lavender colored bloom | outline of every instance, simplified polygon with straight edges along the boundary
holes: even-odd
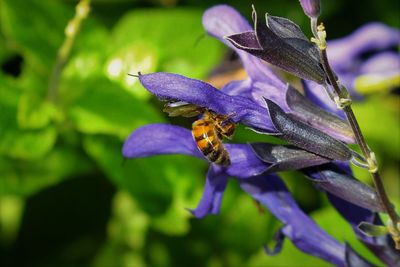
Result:
[[[184,77],[180,75],[168,73],[153,73],[151,74],[139,75],[139,79],[142,85],[149,91],[155,95],[160,99],[169,100],[177,100],[182,101],[212,110],[219,114],[229,115],[232,121],[237,122],[241,122],[255,130],[270,133],[276,133],[276,130],[266,115],[269,111],[252,100],[241,96],[231,96],[219,90],[204,82]]]
[[[328,46],[327,51],[330,64],[340,79],[341,83],[348,88],[352,96],[356,99],[360,99],[360,94],[364,91],[360,86],[361,83],[369,83],[378,89],[382,87],[378,84],[391,79],[399,79],[400,75],[400,53],[391,51],[400,45],[400,31],[380,23],[370,23],[363,26],[350,35],[346,37],[328,42]],[[329,98],[322,87],[316,83],[311,81],[304,81],[304,88],[307,96],[320,106],[343,117],[343,113],[337,110],[336,106]],[[399,85],[398,82],[394,85],[390,84],[385,86],[387,87]],[[370,88],[369,91],[374,91]]]
[[[165,100],[183,101],[228,116],[236,123],[242,123],[259,132],[285,136],[288,141],[311,152],[298,148],[279,146],[259,154],[253,146],[246,144],[225,144],[231,163],[227,168],[211,163],[208,171],[203,195],[197,207],[190,211],[198,218],[219,212],[222,199],[229,177],[235,177],[242,189],[270,210],[284,225],[278,236],[286,236],[301,250],[339,266],[349,265],[349,261],[363,261],[360,257],[356,257],[353,251],[339,243],[324,232],[305,214],[298,207],[280,178],[270,173],[273,170],[299,169],[326,163],[335,159],[348,160],[352,154],[345,145],[332,137],[348,143],[353,142],[353,137],[349,132],[348,125],[337,117],[322,110],[282,81],[259,59],[245,52],[234,43],[227,42],[224,36],[228,35],[233,36],[242,32],[246,38],[246,42],[260,36],[264,38],[261,47],[265,50],[269,37],[253,31],[248,23],[233,8],[226,6],[218,6],[208,10],[203,17],[203,23],[207,31],[235,50],[239,55],[249,76],[247,80],[231,82],[219,90],[206,83],[170,73],[158,73],[139,75],[139,80],[144,87],[160,99]],[[123,147],[123,155],[128,158],[147,157],[155,155],[176,154],[183,154],[205,159],[196,144],[189,129],[163,124],[153,124],[138,129],[129,136]],[[325,79],[324,74],[318,73],[320,68],[313,52],[313,48],[303,42],[305,38],[295,24],[285,19],[274,17],[270,17],[268,30],[284,43],[286,37],[295,37],[300,43],[291,41],[287,44],[300,53],[308,53],[309,62],[304,61],[293,70],[301,77],[320,82]],[[381,207],[376,204],[376,196],[373,190],[365,187],[346,176],[338,176],[328,172],[324,177],[317,176],[322,188],[344,199],[347,203],[356,202],[362,199],[371,210],[380,211]],[[281,124],[278,117],[289,118],[295,131],[300,129],[304,134],[294,135]],[[308,145],[314,139],[320,139],[324,147]],[[358,198],[352,198],[349,189],[359,194]],[[356,220],[364,220],[366,216],[355,214]],[[270,113],[272,101],[276,103],[275,111]],[[312,139],[305,133],[310,131],[314,134]],[[268,108],[264,101],[264,98],[268,99]],[[281,62],[285,68],[287,62]],[[371,240],[371,246],[377,245]]]

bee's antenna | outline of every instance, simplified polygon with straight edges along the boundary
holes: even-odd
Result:
[[[132,74],[128,73],[129,76],[132,76],[138,78],[142,75],[141,72],[138,72],[138,74]]]

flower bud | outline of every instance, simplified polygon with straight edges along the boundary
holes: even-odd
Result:
[[[305,14],[311,18],[317,18],[320,14],[320,0],[300,0],[300,3],[302,7]]]

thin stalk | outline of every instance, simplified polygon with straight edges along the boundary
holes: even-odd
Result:
[[[311,30],[315,38],[318,38],[318,34],[317,27],[318,19],[313,17],[310,19],[311,25]]]
[[[391,204],[386,192],[381,178],[378,169],[377,165],[376,160],[373,153],[370,149],[367,144],[360,128],[357,120],[351,107],[351,101],[349,104],[344,106],[343,110],[352,129],[355,136],[356,141],[360,148],[370,167],[370,171],[377,193],[379,199],[390,219],[395,227],[393,227],[393,231],[396,236],[400,235],[399,231],[396,227],[400,222],[400,218],[394,209],[394,206]],[[335,75],[329,63],[327,56],[326,48],[322,49],[319,49],[322,63],[324,70],[328,77],[329,81],[339,98],[348,98],[349,94],[346,88],[339,85]],[[396,248],[400,250],[400,244],[396,241]]]
[[[47,93],[47,99],[52,102],[56,101],[58,94],[58,88],[62,72],[64,68],[68,61],[71,50],[75,41],[77,35],[81,27],[81,23],[87,16],[89,12],[90,8],[90,0],[81,0],[76,7],[76,12],[74,18],[70,20],[65,29],[65,33],[66,37],[58,52],[57,58],[50,77]]]

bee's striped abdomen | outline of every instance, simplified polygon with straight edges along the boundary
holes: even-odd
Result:
[[[220,139],[219,139],[213,122],[205,119],[201,119],[194,122],[192,126],[192,134],[194,138],[199,149],[208,160],[217,164],[224,166],[230,165],[230,161],[228,153],[224,147]]]

